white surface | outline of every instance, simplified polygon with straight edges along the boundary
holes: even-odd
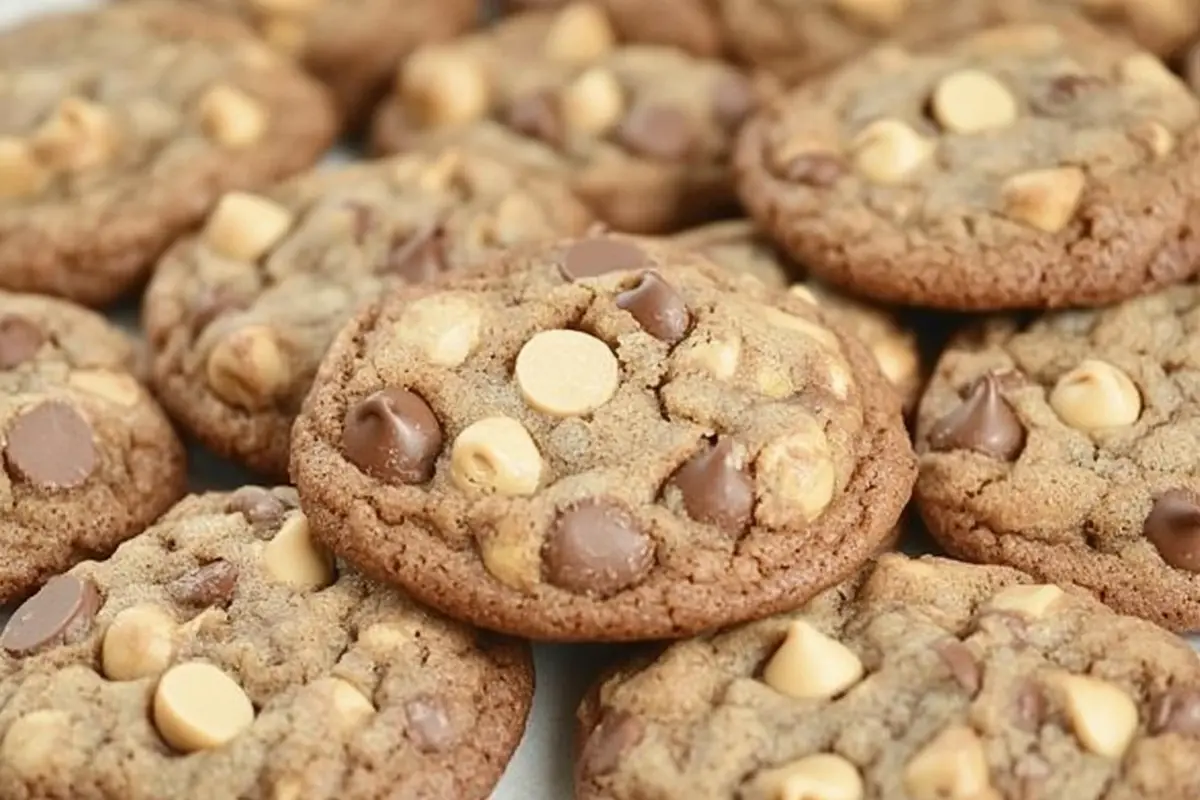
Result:
[[[619,648],[607,646],[536,645],[537,690],[533,712],[523,742],[493,796],[493,800],[566,800],[571,797],[572,751],[574,731],[574,712],[580,698],[596,672],[618,652]],[[209,454],[196,450],[191,453],[192,489],[232,488],[255,479],[234,465],[222,462]],[[0,29],[22,17],[91,4],[91,0],[0,0]],[[114,310],[113,316],[124,324],[136,322],[136,307],[130,306]],[[349,151],[340,148],[329,160],[340,162],[354,157]]]

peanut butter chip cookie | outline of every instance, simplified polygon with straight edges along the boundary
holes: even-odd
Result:
[[[1200,734],[1200,662],[1185,642],[1140,619],[1117,615],[1089,597],[1051,585],[1038,585],[1016,570],[889,554],[854,579],[826,592],[794,612],[669,646],[659,655],[619,668],[595,686],[578,711],[581,731],[576,796],[580,800],[633,800],[637,798],[739,800],[1059,800],[1083,800],[1194,797],[1200,790],[1193,758]]]
[[[532,177],[491,158],[445,149],[407,155],[378,162],[310,173],[262,194],[230,193],[220,201],[200,233],[174,247],[159,265],[144,302],[144,321],[152,347],[155,384],[170,413],[206,445],[270,475],[286,477],[290,428],[327,345],[352,312],[391,285],[421,283],[478,260],[488,250],[534,240],[582,233],[593,218],[565,187],[547,177]],[[436,362],[453,362],[473,335],[458,306],[416,309],[419,322],[405,336],[422,338]],[[440,339],[429,338],[428,330],[445,328]]]
[[[1195,453],[1200,444],[1200,404],[1195,387],[1200,379],[1200,287],[1186,284],[1098,311],[1055,312],[1024,327],[998,320],[952,343],[941,359],[919,409],[917,442],[920,453],[919,507],[936,539],[951,553],[969,560],[1013,565],[1043,580],[1081,584],[1122,613],[1137,614],[1176,630],[1200,630],[1200,488]]]
[[[741,193],[751,215],[817,276],[885,301],[966,310],[1105,304],[1178,281],[1200,265],[1200,239],[1193,224],[1200,195],[1200,101],[1155,57],[1079,24],[1005,26],[916,54],[887,46],[783,97],[747,126],[736,157]]]
[[[224,191],[261,186],[309,165],[320,156],[334,135],[333,116],[322,89],[266,48],[235,20],[180,4],[141,0],[73,14],[50,16],[0,34],[0,226],[0,287],[64,296],[92,306],[106,303],[140,281],[155,258],[177,237],[195,225]]]
[[[680,635],[767,613],[815,593],[855,570],[888,536],[909,494],[914,466],[895,395],[862,345],[828,328],[821,312],[806,301],[739,281],[698,255],[635,239],[606,236],[513,250],[487,270],[433,287],[408,287],[358,315],[332,345],[294,431],[291,468],[316,537],[375,577],[405,586],[416,598],[485,627],[537,637],[582,640],[646,639]],[[454,358],[442,358],[446,341],[454,341]]]
[[[372,584],[317,545],[290,489],[242,488],[235,492],[188,497],[105,561],[88,561],[54,578],[16,610],[0,636],[0,791],[4,798],[91,797],[129,800],[243,798],[247,800],[344,800],[380,797],[486,798],[521,736],[532,698],[533,676],[528,647],[496,637],[486,641],[468,629],[417,607],[395,591]]]
[[[104,555],[149,524],[182,495],[185,484],[184,450],[162,412],[141,383],[142,359],[134,342],[95,313],[64,301],[38,296],[0,292],[0,553],[0,601],[16,600],[36,588],[47,576],[64,570],[85,557]]]
[[[673,48],[623,44],[602,7],[588,3],[574,3],[554,12],[535,12],[508,19],[478,34],[418,49],[400,70],[394,91],[376,116],[373,139],[377,151],[405,151],[418,142],[451,140],[494,150],[510,161],[563,176],[598,216],[617,229],[650,233],[666,231],[730,208],[734,199],[729,165],[733,136],[758,102],[756,89],[736,69],[719,61],[696,58]]]

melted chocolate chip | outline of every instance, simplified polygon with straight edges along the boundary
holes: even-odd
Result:
[[[1153,734],[1173,733],[1192,738],[1200,739],[1200,689],[1172,688],[1154,698],[1151,704],[1148,725],[1149,731]]]
[[[598,237],[581,239],[572,244],[564,253],[560,267],[561,274],[569,281],[576,281],[601,276],[612,272],[638,269],[647,265],[648,260],[645,252],[633,243],[619,239]]]
[[[8,428],[5,455],[8,465],[22,480],[48,490],[68,489],[81,486],[97,467],[98,456],[91,426],[70,404],[60,401],[45,401],[27,410],[14,419]]]
[[[264,531],[273,536],[289,506],[273,493],[260,487],[246,486],[238,489],[230,497],[226,505],[226,510],[231,513],[240,513],[258,531]]]
[[[440,700],[432,696],[422,695],[409,700],[405,705],[405,712],[408,722],[406,734],[422,752],[441,752],[454,743],[455,735],[451,722]]]
[[[400,276],[406,283],[419,284],[431,280],[447,270],[444,237],[442,227],[437,223],[429,223],[405,238],[401,238],[395,241],[387,257],[386,272]]]
[[[345,457],[366,473],[385,482],[396,484],[423,484],[432,477],[435,463],[442,446],[443,434],[434,412],[420,396],[405,389],[393,387],[381,390],[350,406],[344,420],[342,446]]]
[[[1144,521],[1143,532],[1146,537],[1156,548],[1165,562],[1174,567],[1194,573],[1200,572],[1200,507],[1195,496],[1190,492],[1179,490],[1170,490],[1158,497]]]
[[[1075,104],[1078,99],[1106,85],[1107,81],[1098,76],[1074,74],[1063,74],[1052,79],[1042,94],[1033,96],[1030,101],[1037,112],[1051,115],[1064,112]]]
[[[41,328],[27,318],[13,314],[0,317],[0,369],[9,370],[33,358],[47,339]]]
[[[0,635],[0,647],[14,656],[28,655],[48,647],[63,644],[74,644],[86,638],[101,603],[99,592],[92,581],[67,574],[53,577],[35,594],[24,602],[14,613]]]
[[[679,109],[671,105],[655,104],[642,104],[634,107],[619,124],[615,134],[618,142],[631,153],[648,159],[673,162],[685,159],[688,155],[695,139],[695,133],[688,117]]]
[[[958,639],[947,639],[934,645],[934,650],[942,661],[946,665],[955,681],[972,697],[979,691],[982,681],[982,673],[980,663],[971,650]]]
[[[733,73],[720,78],[713,89],[712,106],[714,118],[720,126],[728,131],[736,131],[754,110],[756,103],[755,92],[749,80],[740,74]]]
[[[649,538],[637,528],[633,518],[622,508],[605,500],[586,500],[560,514],[549,532],[545,548],[544,558],[549,580],[553,584],[577,593],[593,596],[609,596],[640,582],[650,570],[654,559],[654,547]]]
[[[733,449],[734,441],[730,438],[720,438],[714,446],[705,448],[693,456],[676,471],[670,482],[680,491],[684,507],[690,517],[704,523],[714,525],[731,534],[740,534],[747,528],[752,518],[754,499],[754,481],[744,467],[738,465]]]
[[[216,560],[185,573],[167,584],[166,591],[171,598],[182,604],[200,607],[225,606],[231,601],[236,590],[239,572],[237,566],[225,560]]]
[[[785,180],[795,183],[819,187],[833,186],[846,172],[846,166],[840,158],[830,153],[805,153],[788,160],[779,171],[779,176]]]
[[[644,727],[638,719],[627,712],[619,710],[607,709],[596,727],[587,738],[579,760],[581,776],[586,779],[605,775],[614,771],[628,751],[639,743],[644,735]]]
[[[996,373],[987,373],[975,382],[962,402],[934,425],[929,434],[929,444],[935,451],[970,450],[994,458],[1006,461],[1013,461],[1024,447],[1025,431],[1019,419],[1001,393],[1001,389]]]
[[[691,323],[691,315],[682,296],[656,273],[648,271],[642,274],[636,286],[617,295],[615,301],[617,306],[629,312],[640,325],[651,335],[670,344],[676,343],[686,335]]]
[[[538,139],[556,148],[562,142],[563,128],[554,94],[550,91],[542,90],[518,98],[509,105],[505,112],[505,122],[512,129],[524,135]]]

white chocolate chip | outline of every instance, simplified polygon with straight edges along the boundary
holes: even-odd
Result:
[[[780,767],[759,773],[752,782],[753,797],[765,800],[861,800],[864,796],[864,784],[861,776],[854,764],[835,754],[817,754],[804,757]]]
[[[102,673],[109,679],[115,681],[134,680],[159,674],[169,666],[175,651],[176,620],[164,609],[152,603],[125,608],[115,616],[105,632],[101,650]]]
[[[851,19],[878,29],[888,29],[898,24],[908,9],[910,0],[835,0],[835,5],[840,12]]]
[[[86,99],[71,97],[62,100],[54,115],[45,121],[32,136],[31,143],[39,161],[55,169],[67,171],[79,171],[103,165],[111,161],[119,145],[119,132],[113,116],[107,109]]]
[[[1123,59],[1117,66],[1117,75],[1120,80],[1127,84],[1144,86],[1160,90],[1185,92],[1189,90],[1178,77],[1172,73],[1160,59],[1148,53],[1137,53]]]
[[[1049,233],[1057,232],[1065,228],[1073,217],[1078,206],[1086,181],[1084,173],[1078,167],[1064,167],[1030,171],[1009,177],[1002,185],[1000,192],[1004,212],[1009,218]]]
[[[810,416],[796,422],[796,430],[769,443],[760,451],[755,462],[755,470],[758,501],[754,516],[762,524],[773,528],[788,529],[808,523],[819,517],[832,501],[836,482],[836,476],[827,437],[819,423]]]
[[[771,306],[764,306],[762,312],[765,319],[774,326],[797,332],[815,341],[825,348],[835,353],[841,353],[841,344],[836,335],[828,328],[793,314],[789,314]]]
[[[680,348],[679,355],[680,361],[684,364],[697,367],[707,372],[719,381],[727,381],[734,376],[739,366],[741,355],[741,339],[735,336],[707,341],[699,340],[690,341]]]
[[[574,2],[559,10],[543,40],[543,54],[553,60],[568,63],[591,63],[611,52],[616,45],[616,36],[605,12],[601,7],[589,2]]]
[[[1094,359],[1087,359],[1059,379],[1049,397],[1049,403],[1057,415],[1068,425],[1079,430],[1087,431],[1132,425],[1139,419],[1142,407],[1141,396],[1136,386],[1125,372],[1106,362]]]
[[[1064,674],[1057,677],[1057,681],[1064,694],[1067,713],[1075,733],[1085,748],[1098,755],[1116,759],[1122,756],[1136,734],[1139,718],[1136,703],[1125,691],[1109,682],[1085,676]]]
[[[239,192],[232,192],[223,196],[210,216],[203,232],[203,240],[208,247],[221,255],[231,259],[252,262],[266,254],[290,229],[294,219],[291,212],[267,198]]]
[[[406,107],[423,126],[430,127],[459,125],[479,119],[486,114],[490,104],[490,93],[487,78],[480,64],[467,54],[436,46],[419,50],[410,57],[403,68],[400,84],[402,96]]]
[[[1130,138],[1143,146],[1154,160],[1161,160],[1171,153],[1175,149],[1176,140],[1173,133],[1160,123],[1152,120],[1144,120],[1131,128],[1129,132]]]
[[[263,549],[262,558],[264,569],[274,580],[300,590],[318,590],[330,585],[336,578],[333,556],[313,540],[307,518],[302,512],[296,512],[289,517]]]
[[[763,681],[781,694],[800,699],[816,698],[827,699],[842,693],[861,680],[864,674],[863,663],[849,648],[823,633],[804,620],[795,620],[790,624],[785,639],[769,660],[763,671]]]
[[[142,398],[143,392],[139,383],[131,375],[100,369],[91,369],[71,372],[68,378],[68,383],[71,387],[89,394],[97,396],[113,404],[124,407],[132,407]]]
[[[357,638],[357,643],[375,655],[379,656],[392,654],[410,643],[413,639],[401,625],[394,623],[381,623],[372,624],[364,630],[360,632]]]
[[[254,709],[244,691],[230,676],[214,665],[202,662],[186,662],[173,667],[162,676],[154,693],[153,714],[155,724],[161,736],[172,748],[185,753],[217,748],[231,741],[254,722]]]
[[[988,790],[990,782],[986,755],[979,737],[970,727],[955,725],[944,730],[917,753],[905,768],[904,787],[913,800],[976,800]]]
[[[560,100],[560,113],[566,129],[572,133],[587,136],[599,136],[615,126],[625,113],[624,93],[616,78],[610,70],[600,67],[594,67],[585,71],[563,90]]]
[[[1010,126],[1017,119],[1018,111],[1015,98],[1001,82],[987,72],[973,69],[963,69],[943,77],[934,90],[931,103],[934,115],[944,128],[954,133],[971,134]]]
[[[28,197],[39,193],[45,189],[51,177],[50,173],[42,164],[37,161],[32,147],[26,141],[12,137],[0,137],[0,199]]]
[[[986,605],[990,610],[1018,613],[1033,619],[1041,618],[1064,594],[1063,590],[1052,584],[1037,584],[1031,585],[1017,584],[1005,588],[994,594]]]
[[[449,148],[438,153],[437,157],[430,163],[422,167],[416,181],[420,188],[432,192],[450,191],[461,178],[464,162],[462,150],[455,148]]]
[[[37,710],[24,714],[12,722],[0,743],[0,763],[20,776],[28,778],[47,774],[55,763],[55,755],[70,744],[71,719],[66,712],[57,710]]]
[[[463,430],[454,441],[451,456],[451,478],[461,490],[510,496],[532,494],[537,488],[541,478],[543,463],[538,448],[523,425],[518,421],[509,417],[492,417],[479,420]]]
[[[756,387],[762,395],[775,399],[781,399],[794,393],[795,389],[787,370],[776,365],[768,364],[763,364],[756,369],[754,378]]]
[[[909,342],[898,336],[887,336],[873,344],[870,349],[882,373],[893,385],[901,386],[919,371],[919,362],[916,350]]]
[[[885,185],[902,183],[930,157],[934,148],[933,144],[904,122],[894,119],[881,119],[870,124],[855,137],[851,144],[856,168],[871,181]]]
[[[477,304],[463,297],[444,294],[435,294],[416,300],[407,306],[392,330],[397,341],[420,351],[426,360],[437,366],[454,367],[462,364],[478,345],[482,320]]]
[[[207,136],[224,147],[232,149],[245,148],[261,140],[267,128],[267,112],[262,103],[237,88],[223,84],[211,87],[200,98],[198,107],[202,128]]]
[[[338,730],[344,734],[359,726],[368,718],[374,714],[376,710],[371,700],[356,687],[344,679],[333,677],[326,677],[314,682],[310,686],[317,691],[327,694],[333,707],[334,715],[333,721]]]
[[[551,330],[537,333],[522,347],[516,359],[515,376],[523,398],[534,409],[559,418],[587,414],[605,404],[614,394],[619,384],[619,366],[616,358],[606,343],[588,334],[572,330]]]
[[[291,386],[292,376],[290,365],[278,343],[273,329],[263,325],[252,325],[233,330],[215,344],[206,361],[206,379],[212,392],[227,403],[248,410],[261,410],[271,407],[277,399],[283,396]]]
[[[817,297],[809,287],[803,284],[797,283],[788,288],[788,294],[800,299],[814,306],[818,306],[819,302]]]

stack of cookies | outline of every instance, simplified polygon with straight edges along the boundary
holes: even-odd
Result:
[[[1200,660],[1183,637],[1200,622],[1200,0],[514,0],[490,10],[469,0],[114,0],[95,9],[42,14],[0,34],[0,598],[11,610],[0,634],[0,800],[469,800],[855,800],[1193,800],[1200,797]],[[574,720],[578,741],[556,753],[574,783],[496,787],[520,743],[534,702],[533,642],[567,643],[540,660],[539,683],[562,683],[561,647],[607,644]]]

